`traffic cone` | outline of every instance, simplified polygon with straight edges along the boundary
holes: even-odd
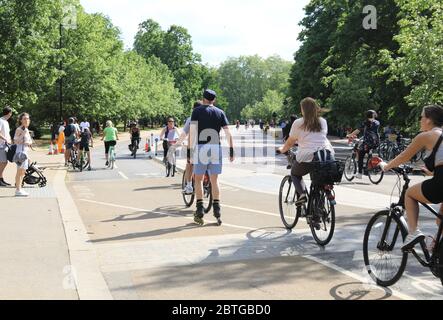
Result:
[[[145,152],[147,152],[147,154],[150,150],[150,148],[149,143],[147,138],[145,146]]]
[[[49,147],[49,150],[48,155],[54,155],[54,147],[52,143],[52,141]]]

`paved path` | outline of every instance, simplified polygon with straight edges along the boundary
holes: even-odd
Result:
[[[390,191],[395,183],[394,176],[388,177],[381,186],[373,186],[365,183],[340,185],[336,189],[338,202],[337,211],[337,230],[332,243],[327,248],[319,248],[314,242],[305,222],[301,222],[293,232],[289,233],[281,228],[276,194],[282,177],[285,173],[283,162],[277,162],[271,171],[263,173],[257,168],[272,156],[260,160],[258,165],[247,159],[241,164],[227,165],[222,180],[223,227],[216,227],[212,218],[208,215],[205,228],[197,227],[192,223],[193,209],[184,208],[180,192],[181,176],[166,179],[162,165],[142,155],[136,160],[130,158],[126,143],[122,141],[117,147],[117,168],[113,171],[101,169],[103,148],[98,146],[94,151],[95,171],[69,174],[68,185],[78,207],[90,240],[97,253],[100,267],[113,297],[119,299],[178,299],[182,298],[197,299],[339,299],[399,299],[441,299],[443,295],[440,283],[410,260],[405,277],[390,290],[372,286],[364,269],[361,250],[364,227],[376,209],[386,207],[390,200]],[[433,230],[433,220],[423,218],[424,230]],[[251,138],[251,133],[239,132],[246,141]],[[418,181],[423,178],[413,177]]]

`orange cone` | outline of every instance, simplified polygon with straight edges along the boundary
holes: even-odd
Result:
[[[145,152],[149,152],[150,150],[149,145],[149,141],[150,140],[146,139],[145,150]]]

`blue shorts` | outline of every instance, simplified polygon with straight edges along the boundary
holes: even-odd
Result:
[[[222,159],[223,155],[222,153],[222,149],[220,145],[211,145],[209,144],[205,145],[198,145],[198,152],[194,153],[193,161],[194,167],[194,175],[204,175],[207,171],[209,175],[220,175],[222,172]]]

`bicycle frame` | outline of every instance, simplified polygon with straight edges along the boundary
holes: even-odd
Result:
[[[410,179],[406,170],[401,171],[403,172],[396,172],[399,180],[402,177],[405,183],[398,203],[392,203],[390,213],[387,218],[385,227],[380,242],[377,246],[378,249],[384,251],[392,251],[396,243],[400,231],[400,227],[396,228],[391,244],[387,247],[385,247],[387,235],[392,221],[392,214],[395,214],[402,224],[404,229],[409,230],[404,216],[406,191],[409,189]],[[421,248],[425,256],[425,261],[420,257],[414,249],[410,251],[420,264],[425,267],[431,268],[433,267],[432,262],[434,254],[438,251],[441,245],[443,226],[443,216],[441,215],[430,206],[427,204],[419,202],[420,204],[441,221],[435,241],[435,246],[431,254],[428,249],[424,240],[420,244]]]

